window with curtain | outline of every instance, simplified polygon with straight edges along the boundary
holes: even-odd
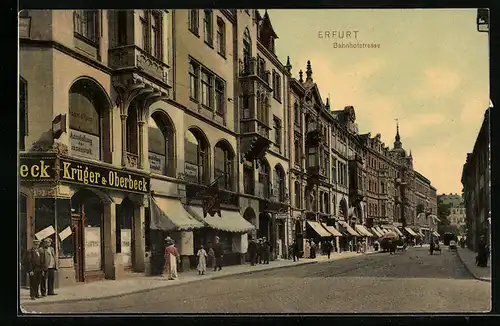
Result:
[[[84,38],[92,43],[98,43],[98,10],[74,10],[74,30],[77,35]]]
[[[188,130],[185,134],[185,176],[187,181],[200,184],[206,184],[208,180],[208,150],[207,143],[199,133],[197,130]]]
[[[152,12],[151,17],[151,52],[153,56],[161,60],[162,60],[162,23],[161,16],[160,14],[156,12]]]
[[[173,177],[175,177],[175,169],[174,154],[175,144],[173,126],[165,115],[164,113],[156,112],[150,117],[148,124],[148,150],[149,148],[148,158],[150,166],[150,170],[155,173],[161,174]]]
[[[308,149],[308,167],[313,167],[317,166],[317,151],[315,147],[312,147]]]
[[[204,39],[207,44],[212,45],[213,45],[213,14],[212,10],[204,10]]]
[[[249,71],[251,62],[250,61],[250,60],[252,56],[252,43],[249,30],[250,29],[246,28],[243,37],[243,54],[245,69],[245,71]]]
[[[219,184],[219,188],[228,190],[232,190],[232,168],[233,160],[232,155],[230,151],[224,143],[219,143],[215,146],[214,157],[214,175],[217,180]]]
[[[224,115],[225,111],[225,84],[223,80],[219,78],[215,78],[215,107],[216,113],[220,115]]]
[[[212,107],[212,91],[213,87],[212,83],[213,79],[211,75],[206,71],[202,70],[201,73],[201,86],[202,96],[201,101],[202,99],[202,104],[207,107],[210,108]]]
[[[150,44],[149,40],[150,36],[149,29],[148,24],[149,26],[148,18],[148,14],[146,10],[139,10],[140,29],[141,35],[141,48],[145,51],[149,53],[150,53]]]
[[[199,79],[200,67],[196,62],[192,61],[191,61],[189,65],[189,84],[190,98],[197,101],[199,100]]]

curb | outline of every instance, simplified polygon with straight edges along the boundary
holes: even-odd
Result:
[[[477,276],[472,270],[464,261],[459,253],[458,249],[456,252],[456,254],[459,258],[462,263],[465,267],[468,272],[472,275],[474,279],[484,282],[486,282],[491,283],[491,279],[489,279],[482,277]]]
[[[273,270],[284,268],[290,268],[319,263],[318,261],[311,261],[293,265],[276,266],[265,269],[245,271],[231,274],[210,276],[206,278],[195,279],[193,280],[181,283],[172,283],[158,286],[158,287],[137,290],[130,292],[99,297],[93,297],[77,299],[71,299],[48,302],[24,302],[24,304],[28,303],[30,307],[31,306],[39,306],[53,304],[66,303],[70,303],[84,301],[89,301],[105,299],[109,299],[119,297],[126,295],[144,293],[163,288],[179,286],[208,280],[219,279],[239,275],[245,275]],[[20,307],[22,304],[20,301]]]

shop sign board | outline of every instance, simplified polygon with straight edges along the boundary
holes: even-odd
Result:
[[[56,171],[55,167],[56,161],[55,156],[39,155],[32,155],[28,156],[20,156],[19,175],[22,182],[54,182],[56,177]]]
[[[85,241],[85,271],[96,270],[101,270],[101,227],[86,227],[84,232],[85,236],[84,235]]]

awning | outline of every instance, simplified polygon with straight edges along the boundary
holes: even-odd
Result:
[[[437,236],[435,237],[440,237],[440,234],[438,233],[439,232],[433,231],[433,235]]]
[[[321,237],[330,237],[332,236],[319,222],[311,221],[307,221],[308,225]]]
[[[169,231],[176,230],[180,231],[201,228],[204,226],[201,222],[193,218],[184,208],[180,200],[176,199],[158,197],[154,196],[151,201],[151,214],[150,229],[155,230]]]
[[[353,229],[345,222],[341,221],[342,222],[339,222],[340,225],[345,228],[348,233],[353,236],[360,236],[360,234],[359,234]]]
[[[212,217],[208,215],[203,219],[203,211],[202,207],[192,206],[188,206],[187,209],[188,212],[193,214],[198,220],[203,222],[206,226],[214,229],[228,232],[239,233],[243,233],[248,232],[254,229],[256,227],[246,220],[241,215],[238,211],[221,210],[221,218],[217,214]]]
[[[403,233],[401,231],[400,232],[398,228],[394,227],[393,229],[396,233],[397,234],[400,236],[403,236]]]
[[[376,226],[372,229],[374,229],[382,236],[386,233],[378,226]]]
[[[418,235],[419,235],[423,238],[425,238],[425,235],[421,232],[419,230]]]
[[[380,237],[384,236],[374,227],[371,228],[372,234],[373,232],[376,236]]]
[[[389,233],[395,233],[390,230],[390,229],[385,228],[383,229],[386,234]]]
[[[373,237],[374,235],[367,230],[363,225],[356,225],[356,231],[360,234],[369,237]]]
[[[441,221],[437,216],[432,214],[433,215],[429,215],[429,217],[437,221],[437,222],[441,222]]]
[[[405,229],[410,235],[414,236],[418,236],[411,228],[407,227],[405,227]]]
[[[326,225],[323,223],[320,224],[330,233],[330,234],[334,236],[339,237],[343,236],[336,228],[332,226]]]

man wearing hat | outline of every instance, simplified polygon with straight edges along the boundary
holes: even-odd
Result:
[[[49,295],[55,295],[54,290],[54,279],[56,267],[56,258],[54,249],[52,246],[52,238],[47,238],[43,240],[43,245],[40,249],[40,253],[42,258],[42,264],[41,279],[40,288],[42,296]]]
[[[30,296],[32,300],[40,297],[38,290],[40,283],[42,260],[39,249],[40,240],[34,239],[31,249],[27,253],[25,262],[26,270],[29,274]]]
[[[214,271],[216,271],[218,267],[219,272],[222,268],[223,250],[221,243],[220,245],[220,239],[217,235],[215,238],[215,242],[213,246],[214,252],[214,257],[216,261],[215,268],[214,266]]]

